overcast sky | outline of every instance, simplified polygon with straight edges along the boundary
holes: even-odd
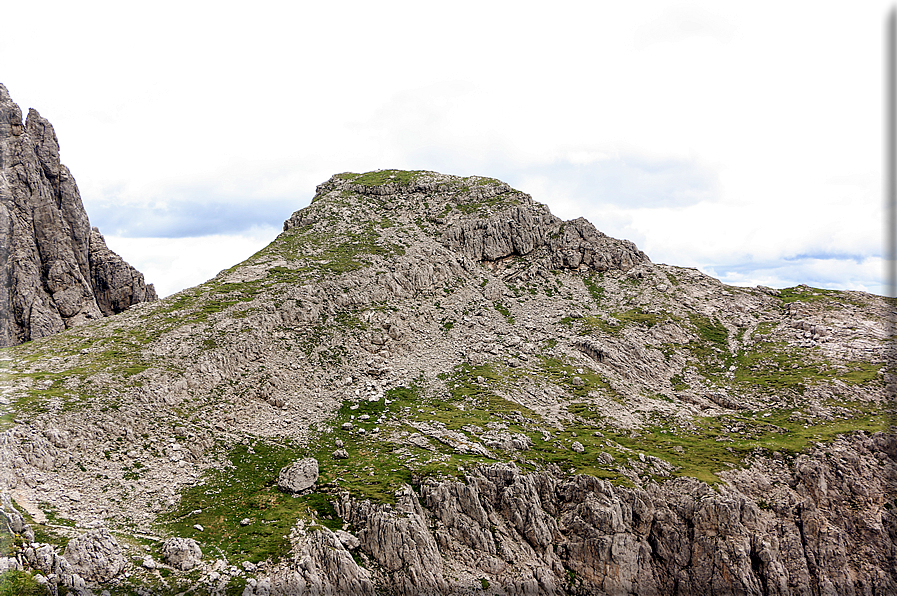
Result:
[[[563,218],[585,217],[608,235],[632,239],[655,262],[696,267],[731,284],[784,287],[799,284],[882,293],[883,41],[887,2],[465,2],[48,2],[33,0],[5,5],[0,43],[0,80],[24,111],[33,106],[55,126],[64,162],[77,180],[91,222],[102,230],[110,247],[145,274],[163,297],[206,280],[272,241],[290,214],[308,204],[316,186],[337,172],[397,168],[496,177],[533,196]]]

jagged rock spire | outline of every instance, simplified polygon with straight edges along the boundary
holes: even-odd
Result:
[[[153,286],[145,283],[142,275],[106,247],[103,237],[96,229],[92,230],[75,181],[68,169],[59,161],[59,145],[52,125],[32,108],[23,124],[21,110],[12,100],[5,86],[0,83],[0,263],[0,348],[47,336],[83,322],[119,312],[138,302],[158,299]]]

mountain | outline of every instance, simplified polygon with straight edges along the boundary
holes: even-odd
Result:
[[[631,242],[609,238],[584,219],[562,221],[529,196],[496,179],[391,170],[337,175],[319,186],[311,205],[293,214],[271,245],[196,288],[0,352],[0,489],[10,540],[0,567],[22,584],[131,594],[208,593],[277,594],[897,594],[897,449],[892,402],[896,380],[890,340],[896,302],[866,293],[797,287],[781,290],[727,286],[693,269],[654,263]]]
[[[91,227],[74,179],[68,169],[59,161],[59,146],[53,127],[32,108],[23,125],[21,109],[12,101],[6,88],[0,83],[0,261],[3,265],[0,286],[0,348],[47,336],[87,321],[121,312],[136,303],[158,299],[153,286],[144,284],[144,277],[108,248],[99,230]]]

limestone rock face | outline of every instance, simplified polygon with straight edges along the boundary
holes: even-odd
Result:
[[[8,535],[20,534],[25,540],[30,542],[34,540],[35,535],[33,530],[19,511],[15,508],[8,494],[0,495],[0,531],[5,531]]]
[[[730,486],[717,491],[696,479],[684,478],[644,489],[620,487],[591,476],[580,475],[564,479],[547,472],[524,474],[512,463],[478,467],[464,482],[431,480],[420,486],[420,502],[410,488],[398,496],[395,510],[347,498],[336,504],[340,514],[357,528],[362,550],[377,564],[375,582],[399,594],[444,593],[447,571],[460,578],[484,578],[502,594],[551,594],[815,594],[894,593],[894,518],[878,505],[888,499],[897,481],[893,461],[897,448],[894,435],[858,433],[785,464],[772,459],[730,474]],[[457,580],[448,591],[456,594],[477,585],[478,579],[466,586]]]
[[[70,564],[75,572],[87,581],[106,581],[120,574],[124,569],[127,562],[115,538],[105,529],[96,529],[71,540],[68,544],[63,555]]]
[[[74,179],[69,171],[59,160],[59,145],[52,125],[32,108],[23,124],[20,108],[12,101],[6,88],[0,83],[0,263],[0,348],[47,336],[83,322],[122,311],[139,302],[158,299],[153,286],[145,284],[143,276],[106,247],[103,238],[96,229],[92,231]]]
[[[255,590],[247,589],[244,594],[255,596],[290,596],[296,594],[327,594],[353,596],[374,596],[375,590],[369,571],[358,565],[336,534],[324,528],[306,536],[293,547],[293,559],[288,566],[273,575],[269,581],[260,582]]]

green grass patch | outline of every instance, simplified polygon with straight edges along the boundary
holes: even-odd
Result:
[[[26,571],[13,570],[0,575],[0,596],[49,596],[50,594],[48,587],[40,584],[36,581],[31,573]]]
[[[541,364],[541,374],[543,378],[563,388],[567,393],[581,397],[587,397],[592,391],[603,390],[619,397],[611,388],[607,381],[596,372],[589,368],[579,367],[582,371],[581,373],[567,362],[557,358],[544,356],[540,358]],[[583,384],[579,386],[574,384],[574,377],[580,378]]]
[[[587,334],[599,331],[618,336],[627,325],[640,325],[649,328],[667,319],[666,315],[660,315],[656,313],[646,311],[639,307],[622,312],[614,313],[611,319],[606,320],[599,316],[587,316],[582,321],[582,332]]]
[[[381,186],[387,184],[394,184],[406,186],[413,182],[415,178],[424,171],[412,171],[396,170],[383,170],[365,173],[351,179],[353,183],[368,186]]]
[[[829,420],[818,419],[809,424],[792,416],[796,408],[768,411],[768,415],[707,417],[697,419],[693,428],[680,427],[673,421],[632,432],[603,431],[605,435],[627,448],[660,458],[678,467],[674,475],[693,477],[709,483],[719,482],[718,472],[743,464],[748,456],[757,453],[765,454],[780,453],[790,456],[803,452],[812,444],[829,442],[839,435],[859,430],[874,432],[888,429],[895,421],[892,413],[880,406],[851,402],[837,405],[847,406],[851,413],[840,418]]]
[[[596,283],[594,275],[586,275],[583,279],[584,284],[595,303],[595,304],[600,306],[605,293],[605,288]]]
[[[509,191],[486,199],[478,199],[468,202],[458,202],[455,207],[465,215],[477,214],[485,216],[501,209],[521,204],[517,194]],[[467,187],[463,187],[457,190],[455,197],[456,200],[469,198]]]
[[[726,327],[716,319],[712,319],[706,316],[690,313],[689,318],[696,330],[698,335],[703,341],[722,349],[726,349],[728,345],[728,331]]]
[[[502,303],[498,301],[494,301],[493,304],[494,308],[507,319],[508,323],[514,325],[515,320],[511,313],[510,309]]]
[[[295,497],[277,488],[277,480],[280,470],[303,456],[303,450],[292,445],[282,445],[258,440],[250,445],[235,445],[227,454],[226,459],[231,465],[207,472],[198,484],[183,490],[177,508],[163,515],[161,522],[167,531],[175,535],[194,538],[203,545],[203,551],[220,549],[233,561],[249,560],[255,563],[269,559],[276,560],[288,554],[290,544],[286,537],[299,518],[316,521],[320,524],[336,528],[342,526],[326,496],[313,494]],[[195,523],[204,527],[202,532],[194,529]],[[240,523],[245,518],[251,521],[244,527]]]
[[[684,380],[681,374],[674,374],[670,379],[671,384],[674,391],[682,391],[687,390],[689,386]]]
[[[379,235],[373,230],[373,223],[369,223],[368,227],[364,231],[337,235],[329,232],[324,232],[313,226],[299,229],[295,228],[282,233],[277,239],[253,257],[278,256],[291,261],[300,261],[299,266],[292,267],[274,266],[268,270],[268,282],[279,282],[296,283],[313,276],[319,277],[331,274],[340,274],[357,270],[370,265],[370,256],[379,256],[385,258],[406,254],[403,247],[379,240]]]
[[[803,285],[779,290],[779,296],[784,304],[790,303],[798,301],[805,302],[811,302],[831,299],[836,297],[841,293],[836,290],[830,290],[815,288]]]

